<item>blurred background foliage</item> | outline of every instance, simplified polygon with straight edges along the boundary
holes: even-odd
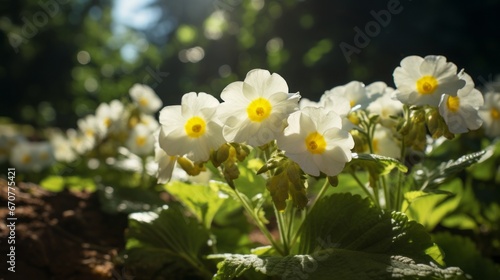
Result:
[[[381,1],[271,0],[163,0],[132,1],[116,0],[27,0],[23,1],[3,1],[0,5],[0,76],[1,90],[0,115],[19,123],[30,124],[36,127],[58,126],[63,128],[74,127],[77,119],[93,112],[99,103],[125,97],[133,83],[144,83],[152,87],[167,105],[179,103],[182,94],[191,91],[204,91],[218,97],[222,89],[230,82],[242,79],[251,68],[264,68],[280,74],[286,79],[292,92],[300,91],[302,95],[311,99],[317,98],[326,90],[355,79],[368,83],[381,80],[393,86],[392,73],[403,57],[413,55],[441,54],[468,72],[479,86],[492,80],[500,65],[500,27],[496,20],[500,1],[402,0]],[[368,45],[346,59],[340,46],[343,42],[355,47],[355,26],[363,30],[374,18],[373,14],[398,3],[402,12],[391,15],[390,21],[373,36],[369,36]]]

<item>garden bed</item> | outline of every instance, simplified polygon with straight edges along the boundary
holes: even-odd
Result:
[[[19,183],[16,188],[15,211],[16,222],[15,233],[15,254],[16,258],[15,273],[1,277],[7,279],[62,279],[67,280],[86,279],[126,279],[121,268],[115,267],[115,262],[120,251],[124,246],[124,232],[127,225],[127,215],[109,215],[100,210],[98,198],[96,193],[65,191],[57,193],[51,193],[34,184],[26,183]],[[7,205],[7,181],[0,180],[0,205]],[[0,226],[0,238],[5,241],[11,231],[3,222]],[[0,245],[0,252],[2,256],[9,255],[10,245],[3,241]],[[0,210],[0,219],[5,222],[10,210],[2,206]],[[11,273],[4,269],[2,273]]]

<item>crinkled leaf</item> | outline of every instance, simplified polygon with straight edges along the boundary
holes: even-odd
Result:
[[[450,161],[441,163],[438,167],[431,170],[420,170],[420,172],[415,172],[415,179],[417,183],[421,190],[428,189],[432,189],[437,187],[442,184],[447,180],[454,177],[453,176],[457,173],[461,171],[475,163],[479,161],[486,151],[477,152],[465,155],[456,160],[450,160]]]
[[[229,196],[221,190],[217,184],[209,184],[208,186],[204,185],[190,184],[178,181],[174,181],[169,183],[165,186],[166,190],[185,206],[204,224],[207,229],[209,229],[215,215],[225,201]]]
[[[365,252],[392,255],[401,255],[409,257],[419,262],[427,263],[432,260],[424,251],[434,245],[423,226],[413,221],[409,221],[404,214],[397,212],[389,213],[383,212],[371,204],[369,199],[363,199],[359,196],[346,193],[333,195],[319,201],[309,214],[304,222],[298,253],[309,254],[319,249],[333,247]]]
[[[284,257],[228,254],[213,255],[209,258],[225,258],[218,266],[219,270],[214,279],[232,279],[251,269],[270,276],[280,276],[284,279],[330,279],[334,274],[337,279],[386,279],[390,278],[409,279],[462,279],[462,271],[457,268],[440,268],[434,262],[441,262],[442,255],[424,228],[401,213],[396,212],[390,213],[383,212],[371,204],[369,200],[349,194],[334,194],[319,201],[306,218],[300,238],[300,243],[293,255]]]
[[[477,179],[483,181],[496,181],[496,183],[500,183],[500,174],[496,171],[498,167],[498,163],[500,159],[500,141],[497,142],[485,148],[484,149],[485,153],[481,159],[481,162],[472,166],[471,170],[471,174]]]
[[[269,276],[278,276],[282,279],[292,280],[309,279],[334,279],[353,279],[403,279],[465,279],[461,270],[455,267],[445,268],[440,268],[433,264],[418,264],[411,258],[395,255],[391,256],[360,252],[342,249],[328,248],[305,255],[297,255],[282,257],[277,257],[250,255],[228,254],[212,255],[208,258],[225,258],[218,265],[218,271],[212,280],[221,280],[232,279],[241,275],[250,269]]]
[[[159,198],[157,193],[150,190],[139,188],[116,187],[112,186],[99,186],[98,191],[98,195],[102,210],[109,214],[122,213],[131,213],[135,212],[146,211],[157,208],[163,205],[165,202]]]
[[[484,257],[481,254],[477,249],[475,244],[468,238],[451,234],[447,232],[433,234],[434,241],[441,247],[445,254],[444,262],[445,261],[447,265],[459,266],[466,274],[471,275],[473,279],[500,279],[500,266],[491,260]]]
[[[385,175],[391,172],[395,167],[402,172],[407,172],[408,170],[406,166],[401,162],[393,158],[389,157],[382,156],[374,154],[359,154],[353,153],[353,157],[351,161],[346,165],[345,169],[348,170],[354,171],[358,168],[362,168],[368,171],[373,178],[377,178],[381,175]]]
[[[283,211],[286,207],[286,201],[290,196],[296,208],[302,209],[307,205],[308,199],[306,195],[303,173],[298,165],[290,160],[282,164],[280,172],[276,172],[267,182],[266,186],[270,193],[274,204],[279,211]]]
[[[154,212],[142,212],[134,213],[129,216],[129,227],[126,236],[126,253],[128,256],[126,260],[126,266],[136,270],[143,279],[153,279],[159,275],[170,276],[174,273],[202,275],[206,277],[210,276],[201,259],[202,249],[206,248],[209,237],[208,231],[193,217],[186,217],[179,208],[174,205],[169,207],[165,206],[160,211]]]

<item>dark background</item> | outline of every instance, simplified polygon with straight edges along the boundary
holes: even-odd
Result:
[[[5,120],[42,128],[50,126],[74,127],[78,118],[93,112],[99,103],[117,98],[128,98],[128,89],[135,83],[144,83],[153,87],[166,105],[179,103],[181,94],[191,91],[204,91],[219,97],[221,90],[232,81],[243,79],[248,71],[254,68],[264,68],[280,74],[287,80],[291,92],[299,91],[305,97],[316,99],[326,90],[353,80],[369,83],[380,80],[393,86],[392,73],[404,56],[438,54],[443,55],[470,74],[478,86],[482,86],[500,72],[500,26],[498,17],[500,1],[403,0],[399,1],[277,0],[273,1],[239,0],[151,0],[144,8],[162,15],[145,27],[134,27],[132,19],[117,23],[114,14],[118,3],[108,0],[49,0],[7,1],[1,0],[0,5],[0,115]],[[349,64],[339,46],[343,42],[355,47],[355,26],[362,30],[374,20],[373,13],[386,10],[389,2],[400,2],[400,13],[392,15],[386,26],[382,26],[357,53],[351,55]],[[225,16],[218,40],[207,38],[204,29],[216,12]],[[182,62],[184,52],[192,47],[200,47],[205,54],[199,62]],[[91,58],[89,63],[81,65],[76,56],[81,50],[87,52]],[[135,59],[125,59],[122,48],[137,48]],[[123,31],[117,35],[116,28]]]

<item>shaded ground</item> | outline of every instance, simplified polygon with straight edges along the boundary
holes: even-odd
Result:
[[[100,209],[97,195],[93,193],[64,191],[60,193],[50,193],[33,184],[25,183],[19,183],[16,189],[15,210],[16,223],[15,232],[15,252],[16,258],[15,273],[7,271],[6,262],[2,261],[0,279],[35,279],[39,280],[50,279],[72,280],[113,279],[124,280],[130,278],[119,268],[115,268],[112,262],[124,245],[124,231],[127,225],[127,219],[125,215],[113,216],[103,213]],[[10,232],[6,224],[10,222],[5,219],[10,216],[7,207],[7,184],[5,180],[0,180],[0,259],[5,260],[11,245],[7,244],[7,238]]]

